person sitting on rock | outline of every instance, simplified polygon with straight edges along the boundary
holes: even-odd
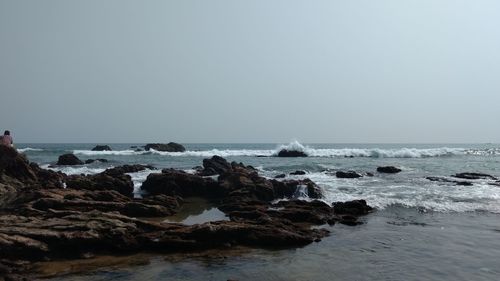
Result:
[[[13,146],[13,140],[9,130],[6,130],[4,133],[4,135],[0,137],[0,144],[8,146]]]

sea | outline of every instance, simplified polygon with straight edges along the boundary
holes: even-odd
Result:
[[[147,164],[160,168],[174,168],[193,172],[196,166],[202,165],[202,160],[216,155],[257,168],[262,176],[272,178],[280,174],[286,174],[288,179],[310,178],[322,188],[325,196],[323,200],[328,203],[358,199],[364,199],[377,210],[361,219],[363,225],[347,226],[339,224],[320,226],[329,230],[331,234],[321,241],[304,247],[284,250],[251,249],[237,254],[219,254],[170,258],[166,256],[149,256],[146,261],[133,264],[92,267],[76,272],[65,268],[47,280],[258,280],[262,281],[295,280],[500,280],[500,186],[494,185],[495,180],[486,179],[472,180],[473,186],[458,186],[453,183],[429,181],[426,177],[441,177],[454,180],[452,175],[463,172],[480,172],[500,177],[500,144],[305,144],[294,141],[288,144],[184,144],[186,152],[135,151],[145,144],[132,143],[108,144],[113,150],[100,152],[90,150],[97,144],[18,144],[17,148],[40,166],[70,174],[95,174],[111,167],[127,164]],[[105,158],[107,163],[96,162],[87,165],[66,167],[53,166],[57,161],[58,155],[72,152],[82,160]],[[131,174],[135,187],[134,196],[142,197],[141,184],[154,169]],[[291,158],[273,157],[283,148],[304,151],[309,157]],[[374,174],[355,179],[340,179],[335,177],[335,171],[351,171]],[[383,174],[375,172],[378,166],[396,166],[403,170],[397,174]],[[306,171],[305,175],[288,175],[297,170]]]

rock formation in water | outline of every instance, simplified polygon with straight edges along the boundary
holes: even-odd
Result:
[[[112,151],[111,147],[107,145],[98,145],[93,148],[92,147],[92,151]]]
[[[145,150],[148,151],[152,149],[157,151],[168,152],[183,152],[185,151],[185,147],[180,144],[173,142],[169,142],[171,143],[164,144],[158,143],[148,144],[145,146]]]
[[[377,172],[382,173],[386,173],[393,174],[401,172],[402,170],[393,166],[382,166],[384,167],[379,167],[377,168]]]
[[[316,200],[322,197],[321,189],[310,180],[279,181],[262,177],[252,167],[237,163],[229,163],[222,158],[214,158],[204,161],[204,170],[201,174],[218,173],[218,178],[189,174],[179,170],[167,169],[149,175],[141,188],[148,193],[142,199],[132,198],[133,186],[129,173],[152,168],[148,166],[130,165],[113,168],[94,175],[68,175],[42,169],[11,148],[0,146],[0,278],[28,272],[32,262],[59,259],[72,259],[104,254],[129,254],[143,251],[165,253],[183,251],[199,251],[207,249],[227,249],[235,246],[268,247],[272,248],[295,247],[318,241],[329,232],[325,229],[312,228],[313,225],[333,224],[337,222],[352,225],[359,223],[357,218],[373,210],[363,201],[330,204]],[[186,198],[192,196],[202,197],[209,200],[229,217],[230,221],[216,221],[190,226],[177,223],[160,222],[144,218],[165,217],[176,213]],[[307,195],[312,201],[300,200]],[[289,200],[275,203],[281,197]]]
[[[59,156],[58,160],[57,165],[82,165],[85,163],[78,158],[78,157],[73,154],[64,154],[60,156]]]

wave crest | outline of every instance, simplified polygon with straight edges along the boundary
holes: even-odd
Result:
[[[43,151],[43,149],[37,148],[25,147],[27,148],[18,148],[17,151],[21,153],[23,153],[29,151]]]
[[[328,157],[332,158],[339,157],[356,157],[379,158],[418,158],[441,157],[465,155],[482,156],[500,155],[500,148],[475,149],[440,147],[436,148],[397,148],[393,149],[371,148],[315,148],[301,144],[297,141],[294,141],[289,144],[277,146],[276,149],[219,149],[203,150],[199,151],[191,150],[183,152],[164,152],[152,150],[148,151],[123,150],[117,151],[102,151],[80,150],[74,150],[73,153],[86,156],[113,155],[122,156],[145,155],[155,155],[175,157],[211,157],[215,155],[223,157],[237,157],[246,156],[250,157],[265,156],[265,157],[276,156],[278,152],[284,149],[304,152],[306,154],[311,157]]]

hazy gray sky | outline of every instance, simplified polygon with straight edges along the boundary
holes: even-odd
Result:
[[[17,142],[138,142],[161,141],[198,142],[287,142],[292,139],[308,142],[500,142],[500,1],[419,0],[297,1],[288,0],[238,1],[128,1],[120,0],[44,1],[0,0],[0,130],[11,129]]]

